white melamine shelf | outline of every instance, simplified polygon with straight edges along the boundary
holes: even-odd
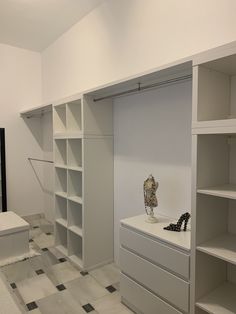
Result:
[[[55,132],[53,136],[54,138],[55,139],[79,139],[83,138],[83,136],[82,132],[56,132],[56,134]]]
[[[67,220],[63,218],[59,218],[55,220],[57,221],[56,222],[66,228],[67,228]]]
[[[77,226],[70,226],[68,229],[73,232],[77,235],[81,237],[82,237],[82,229]]]
[[[83,171],[82,167],[68,166],[67,165],[67,169],[70,170],[82,172]]]
[[[59,196],[66,199],[67,197],[67,193],[66,192],[56,191],[55,194],[57,196]]]
[[[203,188],[197,190],[198,193],[209,195],[226,198],[232,199],[236,199],[236,185],[230,184],[226,185],[218,186],[215,187]]]
[[[198,250],[208,254],[226,261],[236,265],[236,235],[228,234],[224,234],[208,241],[198,246],[197,247]]]
[[[23,117],[29,118],[33,116],[41,115],[49,112],[52,112],[52,104],[46,104],[48,105],[37,106],[29,109],[23,110],[20,112],[20,116]]]
[[[82,198],[77,196],[69,196],[68,199],[69,200],[79,204],[82,204]]]
[[[58,164],[54,164],[55,168],[67,169],[68,167],[65,165]]]
[[[192,131],[193,134],[229,134],[236,133],[236,118],[231,118],[233,119],[212,120],[206,121],[201,121],[193,122],[192,125],[193,130]]]
[[[207,295],[199,300],[196,304],[198,307],[202,309],[208,313],[215,314],[231,314],[236,313],[236,285],[229,282],[224,282],[221,286],[217,288]]]
[[[58,245],[57,244],[56,249],[62,253],[63,255],[67,256],[68,255],[68,251],[66,247],[63,245]]]

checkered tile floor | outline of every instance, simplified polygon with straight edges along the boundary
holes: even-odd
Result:
[[[90,313],[111,314],[128,314],[133,313],[120,302],[119,287],[119,269],[113,264],[107,265],[89,272],[82,271],[74,265],[64,256],[54,248],[53,226],[41,215],[23,217],[30,223],[30,239],[31,245],[40,255],[17,263],[6,266],[0,268],[11,288],[23,313],[30,312],[33,314],[70,314]]]

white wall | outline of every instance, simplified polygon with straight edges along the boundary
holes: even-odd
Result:
[[[235,0],[136,0],[107,0],[73,27],[42,53],[43,75],[43,90],[44,100],[54,100],[66,96],[121,78],[132,75],[174,60],[232,41],[236,39],[236,21],[235,16],[236,4]]]
[[[159,183],[157,194],[159,204],[155,211],[156,215],[161,214],[176,218],[181,214],[187,211],[191,211],[191,91],[191,82],[185,82],[156,90],[117,99],[114,103],[114,153],[115,199],[114,203],[115,229],[115,258],[118,263],[119,243],[119,220],[128,217],[145,213],[143,193],[143,182],[151,173]]]
[[[24,107],[31,107],[41,102],[41,61],[40,54],[0,44],[0,106],[1,110],[0,117],[0,127],[6,128],[6,154],[7,178],[8,208],[22,215],[31,214],[42,211],[43,205],[43,196],[34,172],[27,159],[29,157],[41,157],[42,152],[41,148],[42,144],[41,129],[40,120],[36,121],[33,119],[28,120],[26,124],[19,116],[20,110]],[[36,172],[42,176],[41,169],[36,165]]]

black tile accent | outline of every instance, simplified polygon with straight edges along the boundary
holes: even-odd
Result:
[[[108,290],[111,294],[112,293],[116,291],[116,288],[113,286],[111,285],[107,287],[106,286],[107,292]]]
[[[87,271],[82,271],[79,273],[83,276],[85,276],[89,274]]]
[[[60,258],[58,259],[60,263],[62,263],[68,261],[64,258]]]
[[[16,289],[17,287],[15,283],[11,283],[10,285],[12,289]]]
[[[29,311],[33,310],[39,307],[37,306],[36,302],[32,302],[27,304],[26,305]]]
[[[95,310],[92,305],[88,303],[88,304],[82,306],[84,310],[88,313],[94,310]]]
[[[51,232],[47,232],[46,235],[52,235],[52,233]]]
[[[33,226],[33,229],[38,229],[40,227],[38,226]]]
[[[37,270],[35,271],[37,275],[44,274],[44,270],[42,269]]]
[[[33,242],[33,239],[30,239],[29,242]]]
[[[60,284],[55,287],[60,291],[62,291],[66,289],[66,287],[62,284]]]
[[[48,251],[48,248],[42,248],[42,251]]]

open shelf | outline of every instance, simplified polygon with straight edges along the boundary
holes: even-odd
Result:
[[[63,198],[57,195],[55,197],[55,205],[56,215],[56,219],[60,219],[59,218],[64,220],[67,221],[67,202],[66,198]]]
[[[82,169],[82,139],[68,139],[68,165],[69,167],[73,167],[76,169]]]
[[[58,195],[65,197],[64,196],[67,192],[67,170],[65,169],[59,168],[55,168],[55,194]]]
[[[232,283],[228,282],[225,282],[214,290],[199,300],[196,304],[198,307],[204,310],[208,313],[221,314],[229,314],[236,313],[236,285]]]
[[[226,123],[222,121],[229,119],[230,120],[236,118],[236,104],[235,100],[236,74],[235,68],[232,63],[230,68],[225,66],[225,58],[223,62],[220,58],[219,60],[212,62],[208,62],[199,66],[198,67],[198,94],[197,121],[202,121],[221,120],[224,124]],[[227,61],[229,65],[231,63]]]
[[[212,120],[206,121],[201,121],[193,122],[192,125],[193,130],[192,131],[193,134],[229,134],[236,133],[236,118],[231,118],[233,119]]]
[[[68,200],[68,223],[69,227],[75,226],[82,230],[82,205],[78,203],[76,203],[72,201]]]
[[[82,194],[82,173],[77,171],[69,170],[68,171],[68,198],[71,199],[72,199],[77,202],[81,202]]]
[[[224,234],[210,240],[198,246],[197,247],[198,250],[213,256],[234,264],[236,264],[236,235],[230,234]]]
[[[83,241],[81,236],[69,230],[68,237],[69,235],[68,244],[68,253],[70,257],[71,260],[76,263],[80,266],[82,265],[83,255],[83,245],[82,243]]]
[[[81,101],[80,99],[75,101],[67,103],[67,130],[70,134],[71,133],[81,132],[82,128],[81,106]]]
[[[198,189],[197,192],[203,194],[209,195],[226,198],[232,199],[236,199],[236,185],[229,184],[227,185],[219,186],[215,187],[211,187],[202,189]]]
[[[20,116],[23,118],[29,118],[34,117],[41,116],[46,113],[51,112],[52,112],[52,104],[46,104],[48,105],[44,105],[35,107],[29,109],[23,110],[20,112]]]
[[[80,227],[73,225],[74,226],[70,226],[68,229],[73,232],[77,235],[81,237],[82,237],[82,229]]]
[[[67,163],[67,144],[65,139],[55,139],[54,158],[55,165],[60,166],[66,165]]]
[[[63,198],[67,199],[67,193],[65,192],[55,192],[55,195]]]
[[[57,222],[56,221],[55,230],[56,233],[55,238],[55,245],[57,249],[65,255],[69,254],[68,253],[67,238],[67,228],[61,224]]]
[[[64,103],[63,105],[59,105],[54,107],[54,122],[53,120],[54,126],[54,134],[57,135],[55,134],[65,133],[66,131],[67,126],[66,125],[66,106]]]
[[[62,218],[58,218],[57,217],[56,222],[66,228],[67,228],[67,220]]]

